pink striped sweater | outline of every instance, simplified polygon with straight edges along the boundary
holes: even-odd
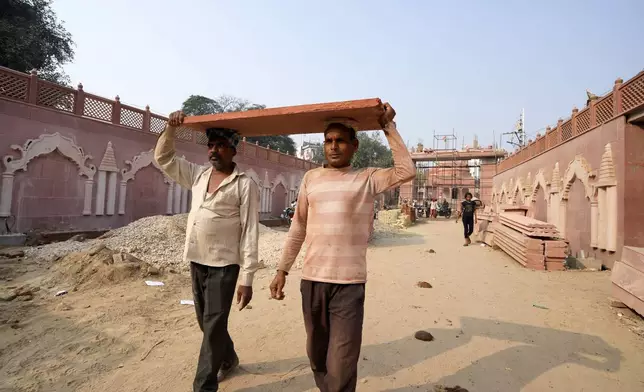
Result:
[[[314,169],[306,173],[301,183],[295,212],[278,269],[288,272],[305,242],[307,246],[301,278],[312,281],[347,284],[366,282],[366,256],[367,244],[373,219],[374,200],[376,195],[410,180],[415,176],[416,171],[409,152],[392,121],[384,130],[392,152],[395,167],[386,169],[378,168],[354,169],[350,167],[338,169],[328,167]]]

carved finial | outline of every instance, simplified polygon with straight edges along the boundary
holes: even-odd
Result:
[[[536,136],[537,139],[541,138],[543,136],[539,133],[537,133]]]
[[[36,76],[38,72],[37,71],[35,68],[31,70],[30,73],[32,75]]]
[[[145,110],[149,112],[150,110],[150,106],[148,105],[146,105]]]
[[[578,109],[577,107],[573,107],[572,112],[574,114],[578,113]]]
[[[80,82],[79,81],[77,88],[80,92],[81,91],[83,90],[83,84]]]
[[[246,138],[245,135],[242,139],[243,142],[246,142]]]
[[[557,122],[558,124],[559,125],[563,123],[563,119],[561,118],[559,118]]]
[[[623,79],[618,77],[615,81],[615,85],[618,85],[623,83]]]
[[[547,126],[546,129],[546,133],[550,132],[551,131],[551,127],[549,126]]]
[[[115,101],[120,102],[120,98],[118,95],[115,97]]]
[[[255,144],[258,145],[259,143],[257,140]]]

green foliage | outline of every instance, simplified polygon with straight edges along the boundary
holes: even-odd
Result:
[[[246,100],[231,96],[224,95],[215,98],[211,98],[199,95],[192,95],[182,103],[182,110],[187,116],[200,115],[242,111],[258,109],[265,109],[265,105],[253,104]],[[295,141],[289,135],[277,135],[274,136],[247,137],[246,141],[250,143],[258,143],[260,146],[267,147],[294,155],[296,151]]]
[[[393,167],[393,159],[391,150],[384,144],[383,139],[380,133],[375,133],[359,132],[357,135],[359,142],[359,147],[352,160],[352,166],[356,168],[375,167],[380,167],[384,168],[389,167]]]
[[[60,66],[73,60],[74,54],[73,48],[74,44],[71,35],[57,18],[51,7],[52,0],[0,0],[0,65],[22,72],[27,72],[36,69],[40,78],[67,86],[71,80],[62,70]]]

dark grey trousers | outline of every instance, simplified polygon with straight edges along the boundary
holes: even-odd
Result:
[[[228,320],[240,268],[239,265],[231,265],[223,267],[212,267],[191,262],[191,273],[194,302],[198,324],[203,332],[203,337],[193,388],[193,392],[216,392],[218,388],[217,375],[223,361],[232,361],[236,356],[233,343],[228,331]]]
[[[307,336],[307,352],[317,387],[323,392],[351,392],[356,391],[358,362],[361,348],[364,313],[365,284],[336,284],[301,280],[302,305]]]

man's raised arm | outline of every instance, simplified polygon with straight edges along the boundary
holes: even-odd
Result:
[[[413,179],[416,174],[416,170],[410,154],[402,138],[397,129],[394,120],[395,112],[389,104],[385,104],[385,113],[380,121],[392,152],[394,164],[394,168],[380,169],[376,169],[371,176],[372,189],[376,195],[389,189],[400,185]]]
[[[154,152],[154,158],[156,162],[166,175],[186,189],[191,189],[201,169],[199,166],[184,159],[176,156],[175,147],[175,142],[176,130],[183,122],[185,116],[181,111],[174,112],[169,116],[168,123],[158,139]]]

